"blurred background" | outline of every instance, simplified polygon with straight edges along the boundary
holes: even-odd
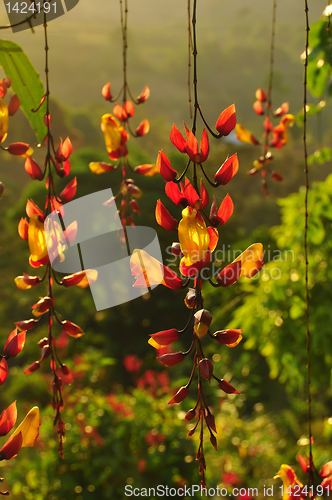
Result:
[[[241,250],[260,240],[266,250],[264,271],[252,282],[243,281],[225,290],[205,288],[205,306],[213,315],[212,331],[231,327],[244,329],[243,340],[234,350],[205,341],[205,352],[214,360],[214,372],[237,387],[240,396],[227,395],[211,382],[207,395],[218,425],[218,453],[206,442],[207,480],[210,487],[258,487],[262,495],[263,486],[280,485],[272,479],[282,463],[294,466],[301,481],[306,480],[295,458],[308,452],[307,428],[303,232],[304,222],[303,155],[301,120],[303,66],[300,56],[304,49],[304,14],[301,2],[278,1],[275,51],[275,73],[272,99],[274,110],[287,100],[296,119],[288,144],[275,154],[273,168],[286,179],[282,184],[269,180],[269,198],[261,194],[261,176],[248,177],[247,172],[261,152],[260,147],[238,144],[235,139],[211,141],[207,170],[212,177],[228,155],[238,153],[241,168],[229,185],[214,192],[219,203],[229,191],[235,206],[233,217],[220,230],[220,247]],[[62,317],[80,325],[86,334],[77,340],[61,335],[57,345],[74,375],[73,384],[66,386],[64,419],[66,423],[65,460],[58,458],[56,431],[52,429],[51,380],[47,365],[34,374],[23,376],[24,369],[41,355],[37,341],[47,334],[43,324],[28,333],[25,349],[11,364],[8,379],[1,389],[1,410],[17,398],[20,418],[35,403],[41,408],[42,426],[35,448],[23,450],[15,460],[0,463],[0,473],[13,498],[41,500],[108,498],[123,499],[125,484],[144,487],[200,484],[195,459],[197,440],[185,438],[190,426],[184,423],[184,415],[195,403],[195,389],[181,405],[166,406],[175,389],[186,383],[191,367],[191,359],[167,370],[155,360],[154,350],[146,343],[151,333],[170,328],[183,328],[189,314],[183,303],[185,292],[158,287],[149,297],[96,313],[90,291],[73,288],[56,292],[57,309]],[[70,178],[56,181],[59,193],[71,178],[78,176],[77,198],[109,186],[116,193],[121,183],[120,171],[94,176],[87,167],[90,161],[108,161],[100,125],[100,116],[113,110],[101,95],[101,87],[110,80],[114,96],[122,85],[120,11],[118,3],[100,0],[97,5],[83,0],[72,11],[49,24],[52,131],[56,141],[69,135],[74,145]],[[163,148],[178,171],[185,161],[168,139],[173,122],[181,129],[183,121],[190,124],[187,90],[187,33],[186,2],[129,1],[128,32],[128,80],[133,95],[138,95],[147,84],[152,94],[131,120],[135,124],[148,117],[151,127],[148,136],[128,142],[131,166],[155,162],[159,150]],[[223,109],[235,102],[238,121],[261,139],[263,122],[252,109],[257,87],[267,88],[272,2],[239,0],[232,2],[212,0],[198,5],[198,76],[199,100],[208,121],[213,125]],[[317,468],[330,459],[332,432],[331,273],[328,263],[331,256],[332,186],[330,152],[332,123],[328,89],[322,94],[308,95],[312,110],[322,109],[309,115],[308,140],[310,159],[310,272],[314,457]],[[42,208],[46,190],[26,174],[22,160],[0,153],[0,179],[6,187],[0,203],[0,332],[3,345],[15,322],[31,317],[31,307],[44,292],[40,289],[17,290],[13,278],[24,273],[34,274],[28,263],[29,245],[17,235],[18,221],[25,216],[26,199],[31,198]],[[143,191],[136,223],[156,228],[163,250],[171,244],[174,237],[155,224],[153,209],[159,197],[177,220],[180,214],[164,194],[164,180],[157,178],[134,178]],[[2,31],[1,36],[21,45],[44,80],[43,30],[37,26],[35,33]],[[22,112],[10,119],[10,141],[37,142]],[[319,20],[326,3],[318,0],[310,5],[310,23]],[[7,24],[5,9],[0,5],[0,24]],[[186,349],[190,342],[190,332],[179,348]],[[36,160],[42,158],[43,151],[36,151]],[[323,100],[327,105],[315,108]]]

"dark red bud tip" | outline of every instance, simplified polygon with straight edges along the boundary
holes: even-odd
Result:
[[[184,419],[185,422],[188,422],[195,418],[196,414],[195,410],[194,409],[190,409],[187,413]]]
[[[52,350],[48,344],[47,344],[43,346],[41,354],[40,362],[44,360],[50,356],[52,352]]]
[[[208,359],[207,358],[203,358],[199,363],[199,367],[203,377],[207,380],[210,381],[213,371],[213,366],[212,362]]]
[[[189,288],[186,296],[184,300],[186,306],[191,309],[195,306],[196,302],[196,296],[197,298],[196,290],[192,288]]]
[[[204,309],[201,309],[194,314],[194,321],[195,325],[201,323],[209,327],[211,323],[212,319],[212,315],[211,314],[208,310]]]
[[[187,388],[188,387],[182,386],[177,392],[174,396],[169,402],[168,404],[180,403],[181,402],[189,395],[189,392]]]
[[[213,431],[217,433],[217,431],[215,425],[215,421],[214,417],[211,413],[207,413],[209,414],[205,416],[205,418],[206,422],[209,428],[213,430]]]
[[[158,356],[157,359],[163,364],[168,367],[170,366],[174,366],[178,364],[183,360],[184,356],[181,352],[175,352],[173,353],[167,353],[161,356]]]
[[[64,364],[60,367],[61,372],[65,375],[69,375],[70,373],[70,371],[68,367]]]
[[[49,338],[45,337],[41,339],[37,342],[38,346],[42,349],[45,345],[48,345],[48,339]]]
[[[178,256],[182,255],[181,254],[181,250],[180,243],[178,242],[173,242],[171,247],[171,251],[173,255]]]
[[[217,452],[217,441],[215,436],[211,433],[210,436],[210,441],[213,446]]]
[[[40,362],[38,361],[36,361],[30,365],[24,372],[24,374],[30,374],[35,371],[39,369],[40,367]]]
[[[218,384],[218,387],[226,393],[229,394],[240,394],[233,386],[223,379],[222,378]]]
[[[279,182],[284,182],[284,178],[277,172],[273,171],[271,175],[274,181]]]

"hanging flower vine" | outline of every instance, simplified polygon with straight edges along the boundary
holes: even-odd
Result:
[[[270,49],[269,83],[266,94],[261,88],[257,89],[255,95],[256,100],[253,105],[254,112],[260,116],[265,116],[263,123],[263,148],[262,155],[254,161],[253,168],[247,173],[251,176],[256,175],[260,170],[262,177],[262,193],[268,197],[268,189],[266,177],[267,172],[271,175],[272,179],[277,182],[283,182],[284,180],[281,174],[271,169],[271,163],[273,160],[273,155],[269,148],[280,149],[286,145],[289,139],[289,127],[294,124],[295,117],[288,113],[289,109],[289,103],[285,102],[277,109],[272,114],[272,92],[274,64],[274,47],[276,16],[277,0],[274,0],[272,11],[272,27]],[[261,145],[261,142],[249,131],[244,127],[238,123],[235,128],[236,137],[240,142],[256,145]],[[272,123],[272,118],[280,118],[280,123],[274,127]]]
[[[165,191],[169,199],[182,208],[182,219],[178,222],[158,199],[155,213],[158,224],[168,231],[177,231],[179,241],[172,244],[172,253],[181,258],[179,265],[180,273],[186,278],[185,282],[172,270],[155,259],[142,250],[136,250],[131,259],[132,272],[136,279],[135,287],[149,287],[160,283],[174,290],[185,288],[193,281],[192,287],[188,289],[185,299],[185,305],[191,310],[185,328],[176,327],[153,334],[148,342],[157,350],[157,358],[163,365],[170,367],[181,363],[186,357],[193,356],[193,367],[187,383],[176,392],[168,404],[181,403],[189,394],[189,390],[194,380],[197,380],[197,396],[196,405],[186,413],[185,423],[196,419],[195,425],[189,430],[188,437],[192,436],[199,427],[199,445],[196,456],[199,463],[199,471],[201,478],[201,485],[205,487],[204,429],[207,428],[211,444],[217,449],[216,429],[215,421],[205,394],[205,381],[216,380],[220,389],[229,394],[239,394],[236,388],[223,379],[215,375],[213,362],[204,355],[204,344],[207,337],[216,342],[233,348],[242,340],[242,329],[236,329],[211,332],[212,314],[204,308],[203,282],[208,280],[213,287],[226,287],[236,283],[240,277],[253,277],[262,268],[263,248],[261,243],[253,244],[232,262],[219,272],[214,283],[209,274],[209,266],[219,238],[218,227],[226,223],[233,212],[233,203],[228,193],[218,209],[214,196],[208,216],[206,211],[210,203],[208,192],[202,178],[198,184],[198,172],[201,171],[206,181],[214,188],[227,184],[237,173],[239,166],[237,154],[228,157],[215,174],[213,180],[209,178],[203,165],[209,155],[209,143],[208,132],[217,139],[227,135],[235,128],[236,122],[235,106],[231,105],[220,114],[215,126],[216,133],[211,129],[205,119],[198,100],[196,22],[197,0],[193,0],[192,31],[194,102],[193,124],[190,130],[185,126],[186,139],[174,124],[170,136],[170,140],[182,154],[187,155],[187,163],[183,172],[179,174],[174,168],[164,152],[160,151],[157,160],[157,169],[166,182]],[[189,332],[188,347],[186,351],[169,351],[169,346],[180,339],[184,341]],[[197,137],[197,120],[199,114],[205,126],[199,145]],[[192,174],[192,183],[185,175],[191,170]]]
[[[107,113],[102,116],[101,129],[104,134],[106,150],[110,159],[117,163],[91,162],[89,165],[91,171],[96,174],[100,174],[116,170],[121,164],[122,170],[122,181],[119,192],[104,204],[110,206],[121,197],[121,202],[119,210],[119,215],[124,228],[127,224],[135,226],[132,213],[140,214],[140,209],[137,199],[141,197],[142,193],[141,189],[135,184],[135,181],[127,176],[129,170],[141,175],[153,176],[158,173],[155,165],[149,164],[141,165],[133,168],[129,161],[127,145],[130,135],[137,138],[146,135],[149,131],[150,126],[148,120],[144,119],[133,132],[130,123],[130,119],[135,115],[135,109],[134,104],[139,105],[145,102],[148,98],[150,94],[149,86],[145,86],[142,92],[136,99],[132,96],[127,79],[127,51],[128,47],[127,32],[128,2],[120,0],[120,8],[122,39],[123,73],[123,84],[117,96],[113,97],[111,91],[111,85],[109,82],[105,84],[102,90],[102,94],[106,101],[112,103],[117,101],[122,98],[122,104],[116,104],[113,109],[113,114]],[[130,99],[126,98],[129,94]]]

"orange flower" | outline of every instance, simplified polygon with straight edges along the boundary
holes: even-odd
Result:
[[[282,117],[279,125],[273,128],[272,132],[273,136],[273,140],[272,140],[270,145],[278,150],[282,147],[288,142],[289,136],[288,130],[289,126],[293,126],[295,118],[292,114],[287,114]]]

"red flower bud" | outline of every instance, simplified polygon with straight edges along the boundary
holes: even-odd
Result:
[[[255,93],[255,96],[258,101],[265,102],[266,100],[266,95],[262,89],[260,88],[258,88]]]
[[[177,220],[171,216],[169,212],[164,206],[160,200],[158,200],[157,203],[155,213],[156,220],[158,224],[168,231],[176,230],[177,224]]]
[[[45,359],[51,355],[52,351],[52,350],[48,344],[47,344],[43,346],[42,349],[41,355],[40,362],[44,361]]]
[[[215,129],[219,132],[220,136],[226,136],[235,128],[236,122],[236,117],[235,106],[233,103],[232,105],[225,109],[220,115],[216,123]]]
[[[203,309],[201,309],[194,314],[194,331],[197,337],[201,339],[207,332],[210,325],[212,321],[212,317],[211,313],[207,310]]]
[[[38,322],[38,320],[32,319],[28,319],[30,320],[26,320],[14,323],[20,331],[26,330],[24,331],[30,330],[35,327]]]
[[[274,116],[277,117],[283,116],[284,114],[288,113],[289,109],[289,104],[288,102],[284,102],[274,113]]]
[[[0,184],[0,199],[4,191],[4,185],[1,181]]]
[[[196,414],[195,410],[194,409],[190,409],[187,413],[184,419],[185,423],[186,422],[190,421],[195,418]]]
[[[7,357],[12,358],[16,357],[19,352],[21,352],[24,346],[26,337],[26,331],[23,331],[19,333],[17,333],[17,328],[12,331],[8,337],[8,338],[4,347],[4,352]]]
[[[77,179],[76,177],[71,181],[70,181],[60,194],[59,197],[62,202],[66,203],[72,200],[74,197],[76,193],[77,187]]]
[[[35,371],[39,369],[40,367],[40,362],[38,361],[36,361],[30,365],[24,372],[24,374],[30,374]]]
[[[257,115],[262,115],[264,114],[264,110],[261,101],[257,100],[253,105],[253,108],[254,110]]]
[[[181,254],[181,247],[179,242],[173,242],[171,247],[171,251],[173,255],[178,256],[182,255]]]
[[[187,388],[188,387],[182,386],[177,392],[174,396],[169,402],[168,404],[180,403],[181,402],[189,395],[189,392]]]
[[[229,394],[240,394],[233,386],[223,379],[221,379],[218,384],[218,387],[226,393]]]
[[[168,345],[179,339],[179,334],[177,330],[173,328],[169,330],[163,331],[150,335],[157,343],[164,346],[164,345]],[[170,365],[165,365],[168,366]]]
[[[13,116],[19,108],[20,104],[20,102],[18,97],[15,93],[11,98],[9,103],[8,106],[8,114],[9,116]]]
[[[37,344],[41,349],[46,345],[48,345],[48,341],[49,342],[47,337],[45,337],[41,339],[37,342]]]
[[[146,119],[139,124],[135,131],[135,135],[138,137],[140,137],[146,135],[149,131],[150,128],[149,121]]]
[[[284,182],[284,179],[278,172],[272,171],[272,174],[271,175],[274,181],[279,182]]]
[[[196,291],[195,289],[189,288],[186,296],[184,300],[186,306],[191,309],[195,306],[196,300],[197,294],[196,296]]]
[[[217,452],[217,441],[215,436],[211,433],[210,436],[210,441],[213,446]]]
[[[230,329],[228,330],[218,331],[213,334],[213,336],[217,342],[223,344],[227,345],[231,345],[237,343],[241,340],[240,338],[243,331],[242,329]]]
[[[215,182],[216,182],[220,185],[226,185],[236,174],[239,168],[239,163],[238,158],[236,152],[235,154],[228,158],[219,169],[215,175],[214,178]]]
[[[30,175],[33,180],[42,180],[43,176],[43,172],[42,171],[38,165],[32,158],[28,157],[25,162],[25,171]]]
[[[5,381],[7,377],[8,373],[8,365],[4,356],[0,362],[0,385],[2,385]]]
[[[138,104],[142,103],[146,101],[150,95],[150,90],[148,86],[145,86],[142,92],[137,98],[136,100]]]
[[[111,101],[112,97],[111,90],[111,85],[109,82],[103,86],[102,90],[102,94],[105,99]]]
[[[170,366],[174,366],[178,364],[183,361],[184,357],[184,355],[180,352],[170,352],[172,353],[167,353],[157,357],[158,360],[163,364],[168,367]]]
[[[18,143],[13,143],[9,144],[7,149],[10,154],[20,156],[24,155],[28,150],[30,147],[28,144],[20,142],[16,142]]]
[[[0,416],[0,436],[4,436],[9,433],[9,432],[14,426],[16,422],[17,418],[17,414],[16,401],[14,401],[9,407],[3,410]]]
[[[206,422],[209,428],[213,430],[213,431],[217,433],[217,431],[215,425],[215,420],[213,415],[209,411],[205,417]]]
[[[131,208],[135,213],[140,214],[140,208],[137,202],[138,201],[131,199],[133,200],[130,200],[129,204]]]
[[[69,321],[65,320],[61,323],[64,331],[69,335],[75,338],[78,338],[85,334],[84,333],[82,329],[77,325]]]
[[[169,160],[163,151],[164,150],[161,150],[158,155],[156,164],[159,172],[163,177],[166,182],[173,181],[177,176],[177,171],[172,168]]]
[[[203,377],[207,380],[210,381],[213,371],[213,366],[212,362],[208,359],[207,358],[203,358],[199,363],[199,367]]]

